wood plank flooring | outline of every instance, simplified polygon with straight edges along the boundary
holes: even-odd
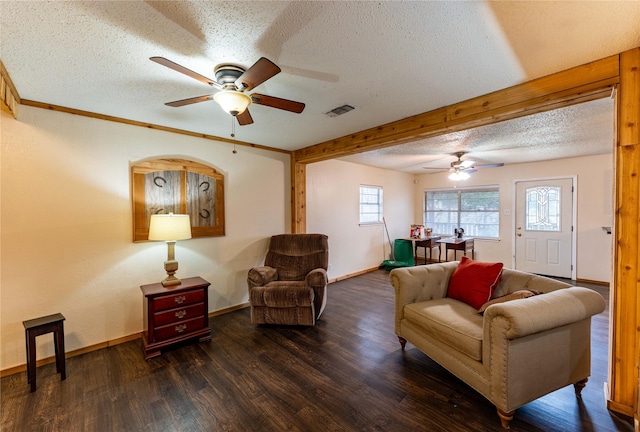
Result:
[[[316,327],[255,326],[250,323],[248,308],[211,318],[212,338],[210,343],[192,343],[164,352],[161,357],[145,362],[140,339],[68,359],[66,380],[61,382],[53,363],[37,369],[37,391],[30,394],[25,372],[1,379],[1,430],[5,432],[44,431],[154,431],[386,431],[502,431],[494,408],[488,401],[409,344],[403,353],[393,330],[394,293],[385,271],[379,270],[329,285],[327,309]],[[631,420],[606,411],[603,390],[607,369],[608,310],[593,319],[592,375],[580,401],[576,399],[571,386],[557,391],[519,409],[511,426],[512,431],[633,431]],[[594,285],[595,289],[608,299],[608,288]]]

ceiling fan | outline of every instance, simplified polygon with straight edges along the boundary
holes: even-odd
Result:
[[[456,181],[469,179],[471,173],[475,172],[477,169],[501,167],[505,165],[502,163],[486,164],[476,165],[476,162],[472,160],[461,160],[462,156],[464,156],[465,152],[456,152],[452,154],[458,159],[450,163],[449,173],[450,171],[449,179]],[[433,169],[442,170],[447,168],[422,167],[425,169]]]
[[[304,103],[256,93],[249,95],[244,92],[251,90],[279,73],[281,69],[271,61],[264,57],[261,58],[248,69],[234,64],[219,64],[214,69],[215,81],[163,57],[156,57],[149,58],[153,61],[216,88],[218,92],[214,94],[201,96],[165,103],[165,105],[176,107],[207,101],[212,99],[220,105],[223,110],[235,117],[240,125],[252,124],[253,120],[248,110],[248,106],[253,103],[300,114],[306,108]]]

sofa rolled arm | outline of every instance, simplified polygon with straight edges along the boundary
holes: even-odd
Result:
[[[485,331],[492,328],[491,321],[497,318],[505,318],[508,322],[506,333],[507,339],[514,339],[541,332],[583,320],[604,311],[605,307],[605,302],[602,296],[593,290],[582,287],[570,287],[531,297],[524,299],[495,304],[488,307],[484,313],[484,323]]]
[[[327,271],[322,268],[312,269],[306,276],[305,279],[305,283],[309,286],[315,288],[322,288],[328,284],[328,280]]]
[[[273,281],[278,279],[277,269],[267,266],[260,267],[255,267],[250,269],[248,273],[247,281],[250,288],[256,287],[263,286]]]

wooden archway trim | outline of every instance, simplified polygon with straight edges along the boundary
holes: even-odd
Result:
[[[640,255],[639,251],[640,239],[639,227],[640,219],[640,47],[620,54],[620,83],[616,96],[616,134],[617,140],[615,150],[615,217],[614,227],[613,276],[610,303],[610,371],[609,394],[607,398],[608,408],[635,418],[637,425],[640,419],[638,402],[640,385],[638,373],[640,350],[639,330],[640,326]]]

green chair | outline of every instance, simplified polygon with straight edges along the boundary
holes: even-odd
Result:
[[[394,245],[392,259],[383,261],[383,265],[388,272],[395,268],[413,266],[415,265],[413,250],[413,244],[411,240],[399,239],[394,240]]]

